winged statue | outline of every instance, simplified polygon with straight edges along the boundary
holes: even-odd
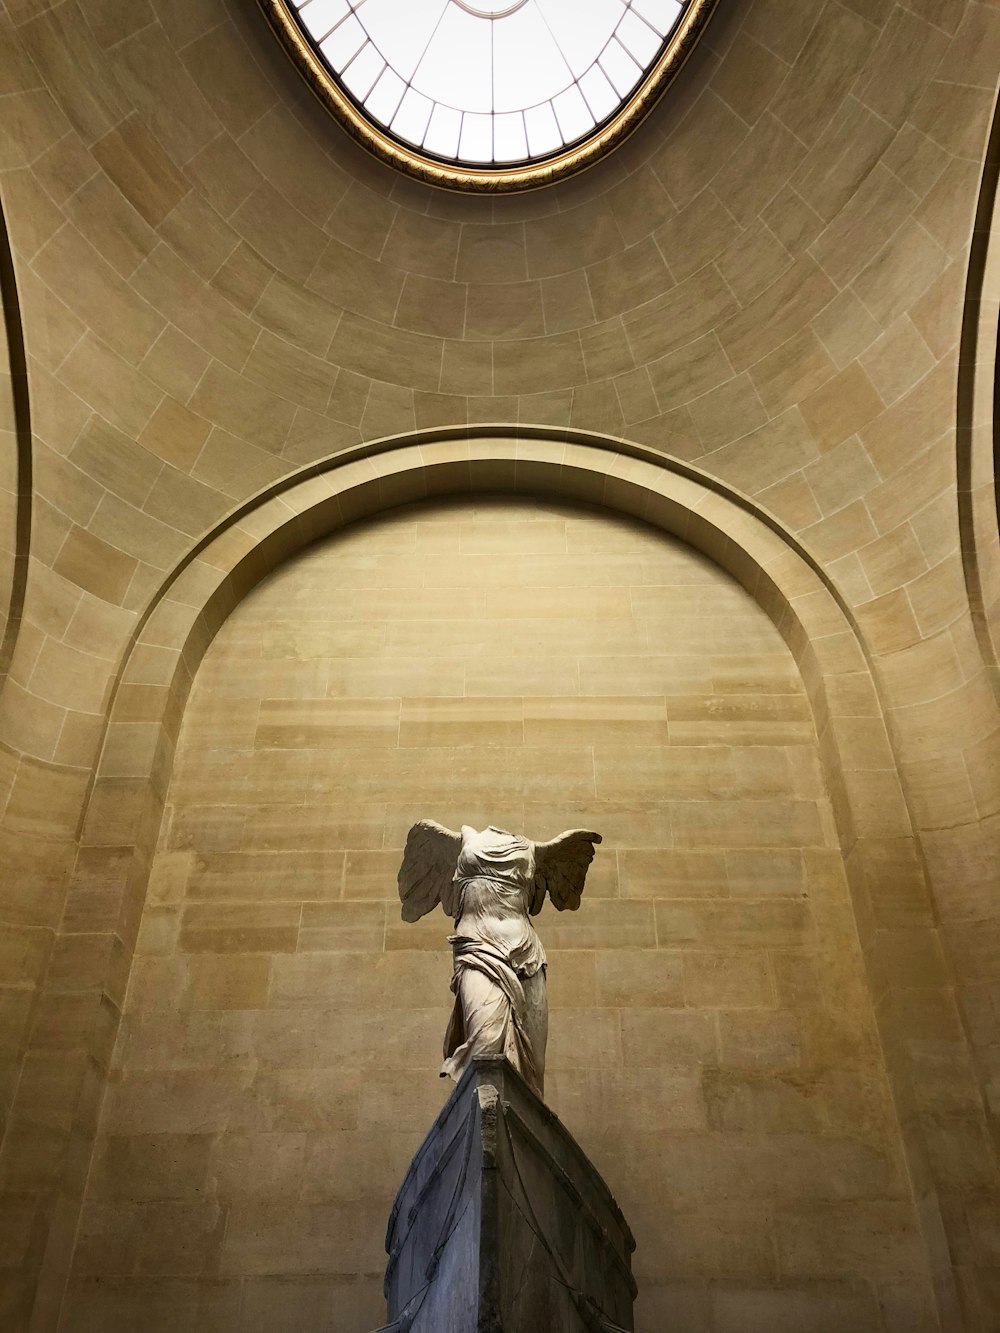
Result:
[[[415,922],[439,905],[455,922],[455,933],[449,936],[455,962],[451,986],[455,1001],[445,1038],[441,1075],[459,1081],[473,1055],[504,1055],[541,1097],[543,1092],[548,1017],[546,991],[546,954],[529,918],[540,913],[547,895],[558,910],[578,910],[586,875],[602,836],[589,830],[569,830],[546,842],[536,842],[491,825],[481,832],[465,824],[457,833],[431,820],[421,820],[410,828],[398,877],[403,921]]]

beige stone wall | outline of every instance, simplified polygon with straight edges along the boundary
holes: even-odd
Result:
[[[640,1333],[824,1329],[897,1333],[935,1328],[924,1264],[807,698],[793,660],[770,621],[740,586],[680,542],[605,512],[487,499],[408,509],[319,543],[266,580],[229,616],[200,667],[186,711],[80,1233],[62,1333],[144,1328],[365,1333],[380,1323],[384,1228],[395,1187],[448,1089],[434,1076],[449,1005],[448,921],[439,912],[412,927],[400,923],[394,880],[407,827],[426,814],[449,824],[497,822],[541,838],[577,824],[605,833],[579,914],[544,912],[537,924],[550,957],[551,1032],[548,1098],[614,1189],[636,1233]]]
[[[952,1324],[980,1331],[997,1323],[1000,1263],[990,1219],[998,1209],[996,989],[1000,863],[1000,718],[970,614],[957,523],[955,424],[969,248],[1000,50],[1000,8],[986,0],[726,0],[674,90],[627,148],[579,179],[523,198],[470,200],[430,192],[372,163],[328,124],[278,50],[254,4],[240,0],[0,0],[0,192],[12,239],[28,349],[34,449],[33,541],[23,625],[0,706],[0,918],[15,944],[0,957],[3,1087],[17,1099],[0,1154],[0,1189],[16,1238],[17,1266],[0,1271],[0,1299],[19,1329],[32,1319],[38,1270],[49,1272],[34,1327],[50,1333],[87,1160],[80,1124],[91,1127],[135,928],[134,911],[120,909],[123,831],[110,819],[103,845],[75,856],[113,681],[131,637],[171,571],[229,508],[302,465],[391,432],[464,421],[538,422],[621,434],[688,461],[760,500],[823,568],[855,616],[878,676],[891,748],[879,732],[883,765],[897,767],[923,861],[887,848],[868,870],[869,926],[894,933],[874,995],[912,1092],[903,1108],[918,1189],[942,1201],[935,1262]],[[67,910],[65,891],[76,858],[76,895]],[[102,931],[118,943],[95,962]]]

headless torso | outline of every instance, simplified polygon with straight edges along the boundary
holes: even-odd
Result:
[[[547,961],[542,944],[529,919],[529,903],[535,871],[533,849],[530,841],[492,826],[480,833],[468,826],[462,826],[462,844],[455,875],[461,894],[460,915],[456,923],[455,938],[479,939],[495,947],[505,954],[516,972],[532,977]]]
[[[541,1095],[547,1027],[545,984],[546,954],[529,920],[529,909],[535,872],[534,846],[529,840],[492,826],[481,832],[463,825],[461,847],[454,878],[459,894],[459,914],[452,942],[455,968],[451,985],[457,999],[445,1042],[445,1060],[441,1073],[459,1080],[472,1055],[503,1055]]]

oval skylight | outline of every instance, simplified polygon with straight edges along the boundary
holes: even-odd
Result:
[[[380,155],[401,158],[403,166],[435,179],[435,165],[445,184],[467,185],[482,177],[494,188],[521,183],[540,184],[551,173],[529,169],[572,157],[574,168],[587,164],[573,151],[601,134],[633,104],[640,104],[640,119],[661,89],[664,71],[678,68],[715,0],[261,0],[273,18],[281,19],[294,54],[307,55],[314,86],[344,119],[345,109],[368,124]],[[318,87],[325,74],[331,87]]]

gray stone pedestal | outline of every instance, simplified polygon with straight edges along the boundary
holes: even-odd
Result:
[[[414,1158],[394,1204],[388,1227],[385,1287],[390,1321],[383,1333],[614,1333],[633,1330],[632,1307],[636,1289],[631,1273],[632,1234],[606,1185],[560,1122],[504,1059],[479,1057],[452,1094]]]

